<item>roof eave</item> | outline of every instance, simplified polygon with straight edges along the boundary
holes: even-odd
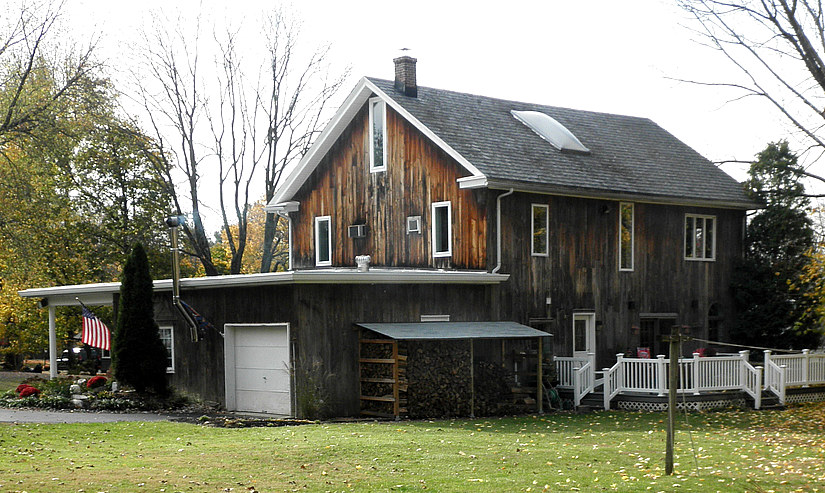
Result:
[[[764,207],[755,202],[746,199],[740,200],[712,199],[697,197],[683,197],[623,192],[618,191],[589,189],[551,185],[541,183],[495,179],[486,179],[486,187],[490,189],[503,190],[513,190],[521,192],[536,193],[594,199],[623,200],[641,203],[703,207],[710,207],[728,209],[750,210]]]
[[[360,272],[353,268],[301,270],[282,272],[187,278],[180,280],[180,289],[186,290],[211,289],[229,287],[253,287],[267,285],[308,284],[455,284],[484,285],[497,284],[509,280],[509,274],[494,274],[483,271],[459,271],[373,268],[366,272]],[[19,296],[26,298],[45,298],[50,306],[78,306],[80,301],[90,305],[111,305],[115,294],[119,292],[120,283],[116,282],[26,289],[18,292]],[[153,281],[154,290],[164,292],[172,290],[172,279]]]

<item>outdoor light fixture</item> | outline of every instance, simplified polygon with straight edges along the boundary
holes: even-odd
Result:
[[[631,329],[632,334],[637,335],[641,334],[640,333],[640,327],[637,325],[633,325],[632,324]]]
[[[181,226],[185,224],[185,217],[182,215],[175,216],[170,216],[165,220],[165,224],[170,228],[175,228]]]

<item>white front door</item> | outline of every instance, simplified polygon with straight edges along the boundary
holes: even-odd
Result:
[[[588,358],[589,355],[595,355],[596,351],[595,314],[591,313],[575,313],[573,316],[573,357]],[[595,365],[595,356],[589,357],[592,365]]]

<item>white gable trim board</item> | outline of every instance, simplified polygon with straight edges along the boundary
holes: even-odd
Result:
[[[274,324],[224,324],[225,384],[226,409],[232,411],[262,413],[289,416],[295,416],[294,408],[290,337],[290,328],[288,322]]]
[[[362,78],[346,99],[327,126],[297,166],[289,175],[283,187],[278,190],[273,198],[265,208],[266,212],[276,212],[283,209],[282,203],[289,202],[309,177],[346,128],[355,117],[363,105],[367,103],[373,94],[382,100],[462,166],[475,178],[485,177],[476,167],[384,92],[366,78]]]

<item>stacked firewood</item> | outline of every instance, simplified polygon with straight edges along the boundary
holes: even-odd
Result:
[[[511,414],[524,411],[521,407],[513,403],[512,394],[512,386],[515,379],[512,371],[504,368],[501,364],[482,360],[475,362],[474,369],[475,404],[474,415],[479,416],[489,416]]]
[[[426,342],[409,342],[409,357],[407,370],[409,382],[408,401],[409,416],[414,418],[437,417],[466,416],[470,414],[471,389],[470,384],[470,353],[467,341],[426,341]]]

